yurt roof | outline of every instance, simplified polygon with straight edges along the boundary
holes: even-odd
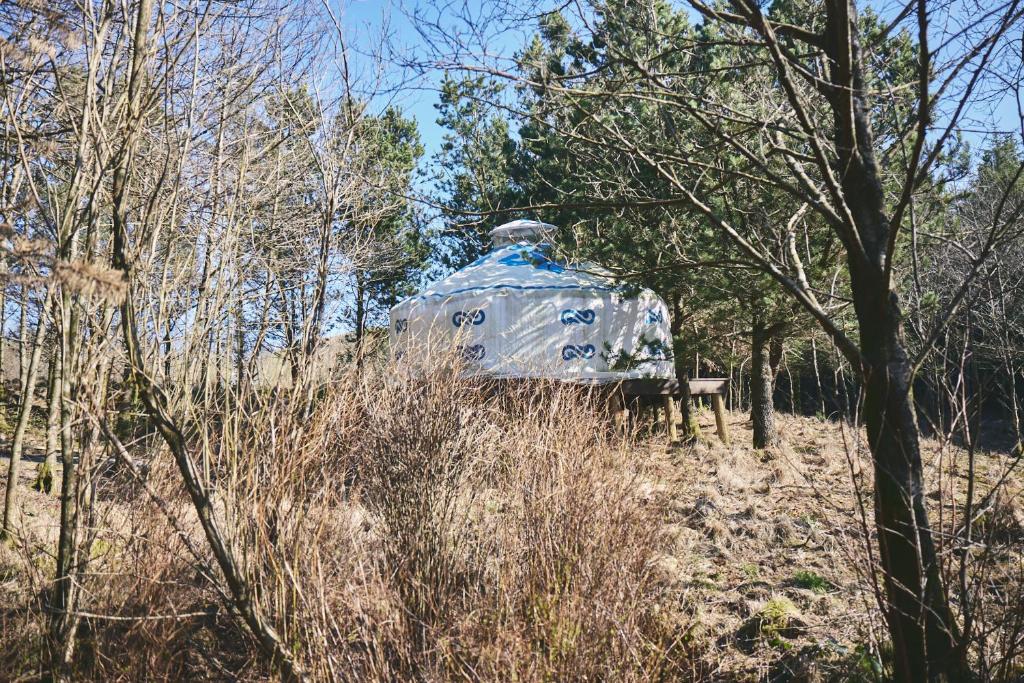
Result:
[[[557,226],[551,224],[533,220],[520,219],[499,226],[488,232],[492,243],[496,248],[514,244],[523,241],[535,243],[549,242],[558,230]]]
[[[608,271],[593,264],[583,263],[570,266],[552,257],[549,245],[521,241],[516,243],[498,247],[456,272],[434,283],[416,295],[406,299],[403,303],[426,299],[446,298],[463,294],[478,294],[490,291],[509,290],[527,291],[536,290],[578,290],[599,292],[618,291],[622,289],[611,277]]]

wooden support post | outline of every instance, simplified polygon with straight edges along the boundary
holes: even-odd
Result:
[[[678,435],[675,412],[674,400],[671,395],[665,395],[662,399],[668,436],[670,442],[674,442],[678,440]]]
[[[724,400],[721,393],[716,393],[712,395],[712,403],[715,416],[717,433],[720,439],[725,445],[729,445],[729,436],[726,421]]]
[[[628,423],[629,413],[625,398],[620,391],[614,391],[609,399],[613,428],[621,434],[625,434],[628,430]]]

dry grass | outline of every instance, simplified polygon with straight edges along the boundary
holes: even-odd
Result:
[[[214,485],[217,511],[263,608],[304,667],[319,680],[563,679],[583,675],[591,679],[643,680],[680,677],[690,661],[671,621],[671,596],[656,572],[660,510],[634,494],[647,466],[626,440],[610,432],[587,392],[565,386],[493,394],[437,376],[416,379],[355,372],[338,380],[317,402],[312,414],[298,413],[283,394],[209,421],[204,464]],[[219,599],[220,584],[209,557],[191,557],[174,528],[145,495],[124,498],[112,491],[97,504],[103,526],[87,576],[78,675],[94,679],[264,678],[272,675]],[[5,652],[4,668],[28,675],[43,668],[41,596],[47,577],[42,568],[28,576],[20,567],[12,579],[19,607],[7,613],[21,625],[4,630]],[[201,537],[166,453],[152,459],[149,481],[199,548]],[[21,547],[29,555],[52,544],[47,528],[24,526]],[[47,501],[45,514],[53,523],[54,506]],[[11,560],[26,567],[28,557]]]
[[[777,418],[785,445],[769,452],[751,450],[749,421],[734,413],[731,424],[735,446],[728,448],[716,442],[666,454],[661,472],[662,492],[672,513],[664,529],[675,541],[673,552],[662,560],[684,596],[682,612],[696,637],[704,642],[703,656],[715,676],[730,680],[880,680],[887,670],[888,650],[887,634],[877,606],[867,543],[874,540],[870,458],[849,428],[838,423],[780,414]],[[968,572],[971,607],[980,636],[973,640],[974,662],[984,680],[1016,680],[1024,663],[1020,649],[1024,575],[1024,490],[1019,473],[1003,482],[1000,495],[992,497],[979,520],[993,523],[987,530],[978,526],[966,552],[975,560]],[[944,547],[945,573],[956,613],[963,615],[964,603],[959,587],[959,558],[965,547],[960,529],[967,486],[966,453],[952,444],[923,440],[931,520]],[[995,488],[1011,459],[1001,452],[977,454],[977,500]],[[713,423],[706,413],[700,417],[706,433]]]
[[[872,680],[885,659],[884,631],[873,598],[855,485],[867,487],[856,458],[850,465],[839,425],[780,415],[787,447],[767,454],[713,443],[669,450],[660,435],[641,439],[613,434],[595,396],[567,386],[511,387],[497,394],[453,380],[443,370],[419,379],[378,371],[344,375],[320,395],[311,414],[296,408],[285,394],[248,400],[244,411],[225,406],[219,419],[207,421],[203,464],[216,492],[215,506],[262,607],[303,666],[318,680]],[[101,485],[85,587],[77,676],[84,680],[263,680],[276,677],[222,599],[223,588],[168,456],[154,446],[148,482],[177,520],[173,526],[148,496],[110,479]],[[54,500],[27,490],[20,544],[0,561],[2,677],[32,679],[44,670],[42,597],[53,570]],[[989,662],[1013,647],[1013,602],[1022,574],[1020,487],[1016,479],[977,524],[986,543],[984,623],[1005,625],[990,643]],[[948,527],[962,480],[955,448],[929,443],[930,481],[949,490],[940,524]],[[1001,455],[980,456],[982,489],[994,479]],[[750,443],[744,419],[732,416],[734,443]],[[191,555],[178,531],[192,539],[200,555]],[[1020,663],[1019,653],[1003,671],[1007,680]]]

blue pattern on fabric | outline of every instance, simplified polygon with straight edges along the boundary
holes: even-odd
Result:
[[[512,253],[502,257],[497,260],[501,264],[514,267],[525,266],[532,266],[539,269],[543,269],[555,273],[559,273],[564,272],[565,267],[552,260],[539,249],[535,248],[531,250],[518,250]]]
[[[592,344],[578,345],[569,344],[563,347],[561,353],[562,357],[564,361],[570,361],[579,358],[588,359],[593,358],[596,352],[596,348]]]
[[[580,324],[589,325],[595,321],[596,315],[593,309],[566,309],[560,312],[559,321],[564,325]]]
[[[465,311],[457,311],[452,317],[452,324],[457,327],[461,327],[467,325],[479,325],[483,323],[486,317],[484,309],[472,309]]]
[[[479,344],[464,346],[466,345],[461,345],[456,348],[460,354],[464,359],[472,361],[480,361],[485,357],[486,351],[484,345]]]

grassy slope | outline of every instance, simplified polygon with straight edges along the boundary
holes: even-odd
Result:
[[[627,481],[639,511],[632,518],[659,528],[638,531],[627,525],[615,533],[629,533],[649,546],[651,572],[619,579],[641,587],[662,633],[670,635],[672,656],[687,659],[680,666],[659,669],[667,679],[710,678],[729,680],[872,678],[879,661],[884,659],[884,629],[874,602],[865,555],[861,513],[870,525],[870,470],[851,433],[835,423],[782,415],[779,420],[786,446],[770,453],[751,451],[749,427],[743,415],[732,414],[732,447],[713,440],[692,447],[668,448],[659,434],[641,440],[604,475]],[[0,602],[17,607],[4,611],[0,641],[5,646],[38,647],[31,633],[39,621],[31,602],[45,584],[59,511],[56,499],[27,489],[35,472],[31,465],[24,468],[21,525],[25,544],[0,556]],[[464,621],[488,612],[490,603],[479,597],[472,608],[441,628],[453,640],[464,638],[471,648],[507,648],[506,654],[493,654],[494,663],[506,656],[525,657],[541,646],[544,665],[515,667],[521,677],[537,679],[566,672],[545,645],[537,646],[536,624],[508,625],[506,634],[468,634]],[[97,523],[114,531],[93,544],[94,570],[138,571],[138,555],[118,556],[125,539],[137,534],[138,502],[127,504],[112,497],[101,503]],[[1019,477],[985,519],[999,517],[996,537],[1003,539],[991,585],[1019,580],[1024,554],[1020,534],[1024,528]],[[963,499],[965,457],[960,450],[925,441],[932,502],[942,486],[947,504],[933,509],[933,522],[940,529],[948,528],[956,499]],[[244,679],[263,677],[251,654],[237,659],[213,654],[209,659]],[[474,495],[482,516],[499,515],[508,501],[499,484]],[[982,496],[1006,461],[1004,454],[982,454],[979,459]],[[219,626],[207,640],[181,642],[175,647],[238,647],[238,636]],[[178,635],[136,639],[140,648],[153,647],[144,659],[161,658],[155,644]],[[104,604],[101,596],[90,610],[122,613],[124,601]],[[211,600],[208,588],[179,596],[196,604]],[[11,656],[2,661],[4,666],[34,668],[28,653],[20,665]],[[711,415],[700,415],[706,434],[713,434]],[[499,583],[531,581],[511,574]],[[366,515],[349,510],[354,526]],[[218,679],[210,664],[194,664]],[[611,554],[610,560],[621,563],[629,559]],[[585,629],[589,617],[575,616]],[[599,555],[587,555],[584,561],[594,563]],[[602,478],[595,491],[610,485]],[[855,483],[863,489],[859,503]],[[167,566],[170,575],[183,569]],[[152,599],[168,600],[162,592]],[[522,587],[507,592],[518,596]]]
[[[690,627],[710,648],[707,656],[727,679],[756,680],[766,677],[861,677],[870,681],[885,656],[884,631],[870,578],[863,530],[873,522],[869,457],[857,434],[837,423],[787,415],[778,416],[785,446],[773,452],[752,452],[749,423],[734,413],[731,424],[734,447],[725,447],[717,441],[672,453],[654,447],[665,480],[657,491],[669,501],[665,532],[673,541],[672,551],[661,560],[667,576],[683,593],[683,611],[694,618]],[[942,533],[962,510],[966,487],[966,455],[962,449],[927,439],[923,442],[933,526]],[[998,512],[1000,529],[995,533],[999,568],[988,575],[995,585],[1019,582],[1024,551],[1024,503],[1019,472],[992,508]],[[1009,461],[1004,453],[983,453],[978,456],[979,498],[991,488]],[[710,415],[702,415],[705,433],[713,433]],[[772,622],[788,620],[781,630]],[[937,504],[942,489],[944,506]]]

